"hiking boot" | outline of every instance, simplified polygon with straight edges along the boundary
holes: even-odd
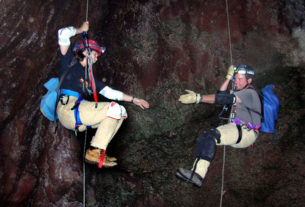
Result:
[[[176,173],[176,176],[180,179],[186,182],[187,183],[191,183],[198,187],[201,187],[203,180],[203,178],[198,174],[194,172],[193,177],[192,174],[193,172],[193,171],[182,168],[179,168]],[[192,175],[192,178],[191,177]]]
[[[87,153],[93,156],[100,156],[101,150],[102,149],[90,149],[92,150],[87,150],[86,154]],[[116,162],[117,160],[118,159],[114,157],[110,157],[106,154],[105,153],[105,157],[104,159],[109,161],[112,162]]]
[[[105,159],[111,162],[116,162],[117,160],[117,158],[113,157],[109,157],[106,153],[105,155]]]
[[[90,164],[94,164],[98,165],[100,164],[100,160],[102,155],[102,150],[100,149],[89,149],[86,151],[85,160],[86,162]],[[102,166],[106,168],[113,167],[117,165],[117,163],[104,158],[104,161]]]

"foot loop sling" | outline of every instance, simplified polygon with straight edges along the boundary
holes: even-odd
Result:
[[[102,154],[100,160],[98,164],[98,168],[102,168],[104,161],[106,150],[102,149]]]
[[[194,165],[194,167],[191,174],[190,178],[189,178],[185,181],[187,184],[191,182],[195,173],[195,171],[197,167],[198,161],[199,163],[200,157],[199,159],[197,156],[196,161]]]

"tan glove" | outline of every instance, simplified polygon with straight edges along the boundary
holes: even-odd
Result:
[[[230,65],[227,72],[226,79],[227,79],[231,80],[233,76],[234,72],[234,65]]]
[[[180,102],[184,104],[191,104],[196,103],[197,105],[200,101],[200,96],[201,98],[200,94],[194,92],[190,90],[184,90],[188,93],[187,94],[181,95],[179,99]]]

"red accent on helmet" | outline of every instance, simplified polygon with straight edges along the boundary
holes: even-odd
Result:
[[[99,56],[106,51],[105,50],[104,48],[99,46],[94,40],[88,40],[89,48],[92,50],[96,51],[98,53],[98,57]],[[73,51],[73,52],[77,52],[82,49],[84,49],[84,45],[82,41],[77,42],[74,46]]]

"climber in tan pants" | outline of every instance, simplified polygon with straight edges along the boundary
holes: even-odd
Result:
[[[200,187],[206,175],[209,166],[215,156],[217,145],[227,145],[236,148],[244,148],[248,147],[255,142],[258,136],[258,132],[261,122],[261,105],[259,97],[252,85],[252,81],[255,73],[251,67],[247,65],[232,66],[229,67],[226,79],[221,86],[219,91],[215,94],[203,95],[187,90],[187,94],[181,95],[179,101],[184,104],[200,103],[219,104],[232,104],[232,110],[230,119],[230,123],[222,125],[212,129],[205,131],[199,136],[195,154],[195,160],[192,169],[179,168],[176,173],[176,176],[181,179],[198,187]],[[236,88],[231,94],[227,89],[230,82],[234,76],[234,84]]]
[[[111,158],[106,155],[106,148],[122,124],[123,120],[127,118],[126,108],[113,101],[123,101],[130,102],[144,109],[150,108],[148,102],[142,99],[136,98],[114,89],[97,80],[94,81],[96,91],[103,96],[114,102],[93,102],[87,100],[88,94],[91,95],[93,90],[92,82],[88,83],[86,77],[93,79],[90,73],[85,68],[91,66],[95,63],[100,55],[105,52],[105,48],[101,47],[93,40],[88,40],[88,45],[89,49],[85,47],[82,41],[76,43],[73,48],[73,53],[70,44],[70,38],[74,35],[89,31],[89,22],[84,22],[79,28],[67,27],[58,30],[58,42],[60,49],[60,59],[59,76],[64,77],[60,89],[60,97],[57,108],[58,119],[65,128],[73,130],[84,131],[87,127],[96,128],[97,130],[91,141],[91,148],[87,150],[85,158],[86,162],[93,164],[98,164],[99,167],[112,167],[117,165],[116,158]]]

